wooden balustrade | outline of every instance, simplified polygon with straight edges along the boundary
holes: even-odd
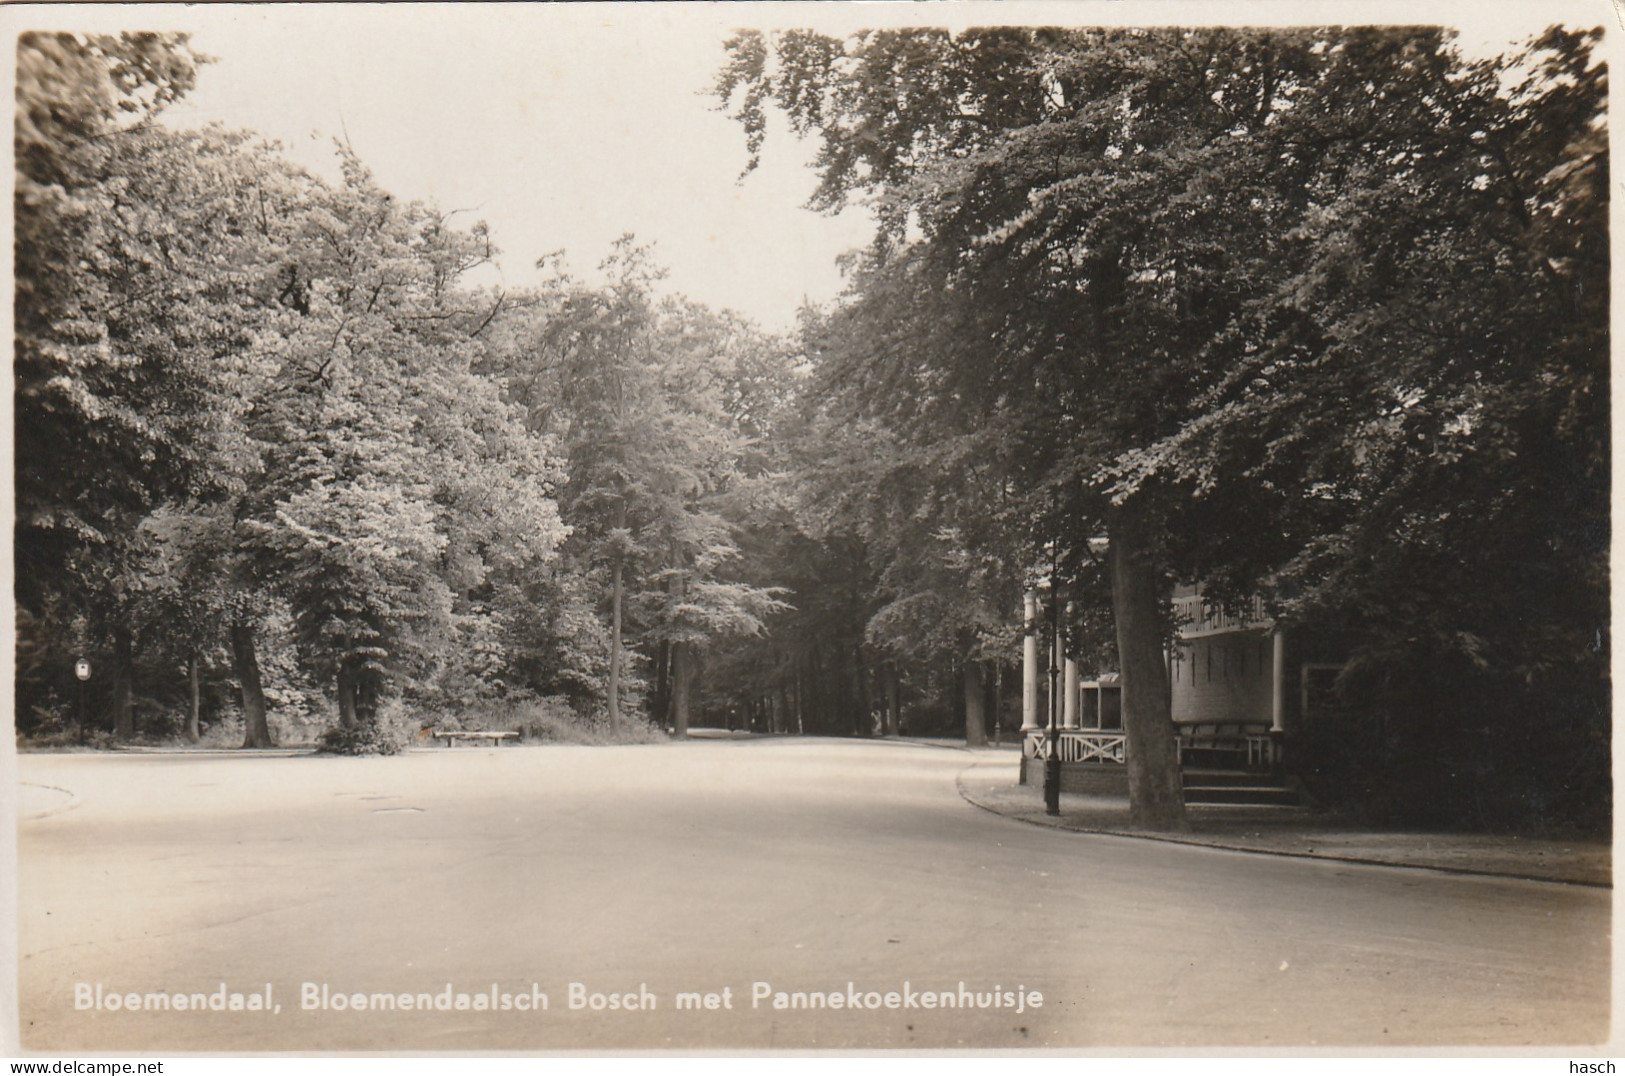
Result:
[[[1207,725],[1179,729],[1177,744],[1181,765],[1232,765],[1254,770],[1274,769],[1282,760],[1282,739],[1266,729],[1250,726],[1227,726]],[[1057,740],[1059,756],[1062,762],[1126,763],[1126,734],[1120,730],[1059,729]],[[1028,730],[1022,741],[1023,758],[1047,761],[1051,754],[1048,729]]]
[[[1125,760],[1126,734],[1122,732],[1084,729],[1061,729],[1057,740],[1059,757],[1062,762],[1090,762],[1124,764]],[[1023,741],[1023,756],[1030,759],[1048,760],[1050,756],[1050,743],[1047,730],[1028,731]]]

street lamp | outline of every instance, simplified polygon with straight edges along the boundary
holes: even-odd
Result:
[[[1063,598],[1062,589],[1057,582],[1052,552],[1049,618],[1050,622],[1048,720],[1046,740],[1048,745],[1044,773],[1044,794],[1046,815],[1054,816],[1060,815],[1060,792],[1062,765],[1060,746],[1060,728],[1062,709],[1060,686],[1063,627],[1061,612]]]
[[[86,740],[85,688],[86,682],[91,678],[91,666],[88,659],[80,656],[75,663],[75,673],[78,683],[78,714],[79,736],[82,744]]]

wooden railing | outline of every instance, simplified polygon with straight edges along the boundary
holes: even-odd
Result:
[[[1180,765],[1242,765],[1249,769],[1271,769],[1282,761],[1282,739],[1264,727],[1256,725],[1200,724],[1180,727],[1177,738]]]
[[[1200,593],[1175,596],[1173,600],[1174,609],[1181,622],[1180,633],[1182,638],[1239,630],[1268,628],[1273,622],[1266,614],[1261,598],[1256,597],[1242,609],[1223,610],[1204,601]]]
[[[1203,765],[1226,761],[1244,765],[1249,769],[1272,769],[1282,761],[1282,744],[1279,736],[1256,726],[1209,726],[1189,726],[1180,730],[1176,740],[1180,764]],[[1126,736],[1125,732],[1093,729],[1060,729],[1057,738],[1058,752],[1061,762],[1086,762],[1124,764],[1126,760]],[[1050,759],[1050,739],[1047,729],[1027,731],[1022,744],[1023,757],[1038,760]]]
[[[1062,762],[1089,762],[1123,764],[1125,760],[1126,734],[1120,731],[1085,729],[1061,729],[1058,738],[1058,756]],[[1045,760],[1050,759],[1050,743],[1047,730],[1029,730],[1023,741],[1023,756],[1030,759]]]

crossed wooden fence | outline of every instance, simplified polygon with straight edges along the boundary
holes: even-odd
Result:
[[[1189,731],[1181,731],[1177,743],[1181,765],[1191,764],[1188,753],[1197,751],[1202,759],[1221,753],[1249,769],[1269,768],[1281,763],[1281,745],[1271,733],[1231,727],[1197,726]],[[1120,731],[1060,729],[1057,743],[1061,762],[1092,762],[1124,764],[1126,760],[1126,734]],[[1047,760],[1052,756],[1048,730],[1029,730],[1023,741],[1023,756],[1028,759]]]
[[[1121,764],[1125,763],[1126,735],[1121,732],[1064,729],[1059,732],[1059,757],[1062,762],[1096,762]],[[1031,759],[1046,760],[1050,758],[1050,742],[1046,730],[1029,731],[1023,742],[1023,755]]]

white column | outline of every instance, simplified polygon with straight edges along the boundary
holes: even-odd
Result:
[[[1284,630],[1278,627],[1272,634],[1273,651],[1272,674],[1272,732],[1280,733],[1285,731],[1285,643]]]
[[[1067,658],[1064,667],[1064,706],[1062,728],[1075,729],[1080,728],[1079,675],[1076,659]]]
[[[1036,593],[1030,591],[1025,594],[1024,607],[1023,693],[1022,732],[1041,728],[1038,711],[1038,601]]]

